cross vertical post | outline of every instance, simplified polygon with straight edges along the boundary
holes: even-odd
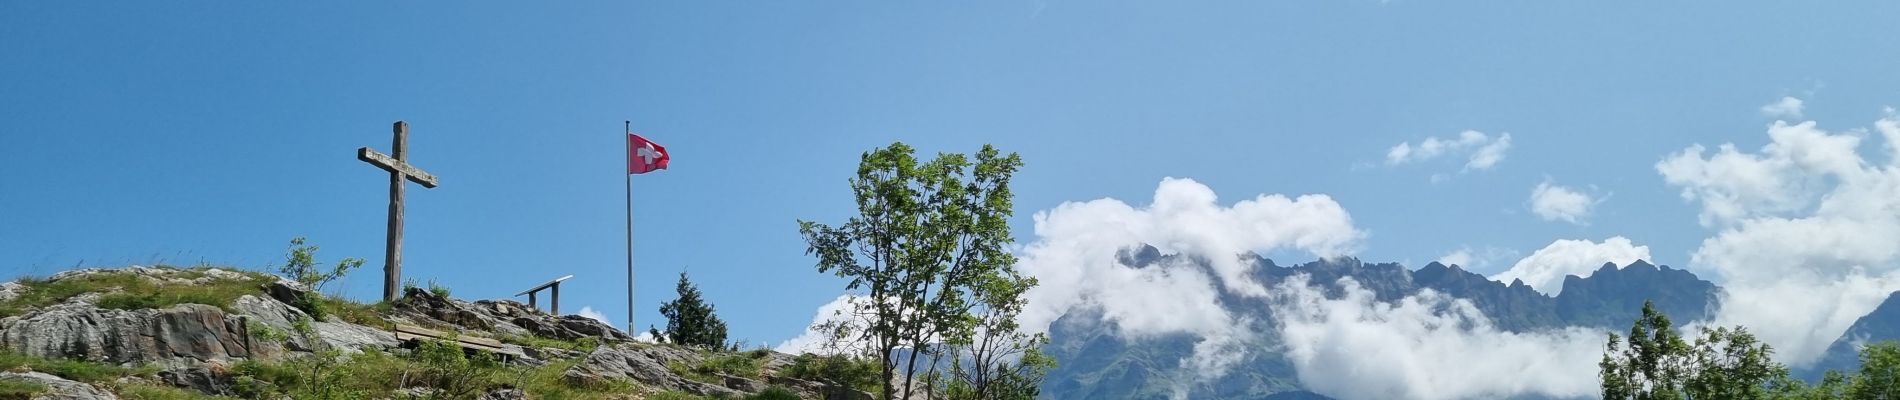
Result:
[[[384,276],[383,301],[396,301],[401,283],[401,250],[402,246],[405,180],[417,183],[426,188],[435,188],[438,182],[436,177],[408,163],[406,156],[406,140],[408,125],[403,120],[393,123],[392,156],[380,153],[368,147],[358,148],[358,159],[390,172],[390,180]]]
[[[400,284],[401,274],[401,248],[403,232],[404,198],[405,186],[403,173],[399,171],[392,171],[390,179],[386,240],[386,250],[383,298],[387,301],[393,301],[399,294],[394,292]],[[408,128],[406,122],[399,121],[393,124],[392,154],[398,163],[406,162],[406,139]]]

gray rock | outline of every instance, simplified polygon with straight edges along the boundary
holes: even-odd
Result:
[[[69,380],[52,375],[38,372],[0,372],[0,380],[14,380],[30,382],[46,387],[46,391],[31,398],[33,400],[118,400],[117,396],[88,384]]]
[[[227,314],[217,307],[194,304],[183,304],[164,309],[128,310],[108,310],[94,307],[85,295],[64,303],[52,306],[30,315],[0,320],[0,347],[28,355],[52,358],[64,358],[125,364],[160,363],[181,360],[203,361],[253,357],[258,355],[244,317]]]
[[[28,289],[17,281],[0,283],[0,302],[9,301],[16,298]]]
[[[393,333],[387,330],[352,324],[345,322],[313,322],[312,326],[319,336],[327,345],[340,350],[345,354],[354,354],[370,348],[381,349],[387,349],[396,347],[400,345]]]
[[[752,379],[738,376],[726,375],[719,376],[723,381],[725,387],[742,392],[751,393],[756,393],[761,392],[770,387],[767,383]]]
[[[215,361],[197,365],[184,366],[161,370],[156,375],[159,382],[176,387],[191,389],[203,393],[215,395],[232,395],[233,377],[228,372],[228,367],[224,364]]]
[[[289,280],[281,278],[264,286],[265,291],[269,296],[278,301],[287,304],[298,304],[302,303],[308,294],[311,293],[311,289],[299,282]]]
[[[564,377],[574,382],[591,383],[612,380],[628,380],[663,390],[675,390],[701,396],[736,396],[744,393],[725,387],[691,380],[672,373],[667,367],[671,362],[694,366],[702,359],[693,351],[665,346],[638,344],[620,344],[611,346],[601,346],[588,356],[586,360],[565,372]]]
[[[427,290],[413,288],[405,291],[404,298],[395,305],[396,314],[418,322],[428,321],[424,325],[448,325],[467,330],[487,331],[505,335],[534,336],[566,340],[597,338],[608,343],[632,341],[633,337],[599,321],[575,315],[557,316],[548,314],[511,300],[485,300],[472,303],[439,296]]]
[[[293,321],[310,318],[304,312],[275,299],[246,295],[235,300],[232,309],[256,322],[290,335],[286,345],[292,350],[309,352],[320,350],[319,345],[339,350],[346,354],[357,354],[366,349],[389,349],[400,345],[392,333],[383,329],[352,324],[340,321],[323,322],[314,320],[310,325],[322,343],[309,343],[300,335],[294,334]]]
[[[477,400],[528,400],[529,398],[524,391],[517,389],[501,389],[488,392]]]

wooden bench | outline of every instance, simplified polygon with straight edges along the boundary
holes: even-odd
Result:
[[[453,343],[465,349],[488,352],[502,356],[504,362],[526,356],[519,347],[508,345],[493,339],[464,335],[455,335],[411,325],[401,324],[393,324],[392,331],[399,342],[418,342],[426,340],[439,340]]]

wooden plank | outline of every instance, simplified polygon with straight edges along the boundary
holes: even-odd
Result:
[[[407,179],[428,188],[434,188],[438,186],[438,178],[429,173],[403,161],[376,151],[368,147],[360,147],[358,154],[358,159],[393,173],[400,173]]]
[[[396,324],[395,329],[396,338],[400,341],[429,339],[438,340],[448,340],[453,337],[455,341],[467,348],[471,345],[502,350],[506,346],[500,341],[488,338],[460,335],[451,335],[446,333],[409,325]]]

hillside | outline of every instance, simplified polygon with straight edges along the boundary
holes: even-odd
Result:
[[[468,399],[602,399],[791,398],[868,399],[864,381],[836,373],[835,360],[760,350],[725,352],[637,342],[625,333],[584,316],[553,316],[510,300],[465,301],[447,297],[447,291],[409,287],[397,302],[369,305],[323,296],[295,282],[259,273],[220,268],[133,267],[116,269],[85,269],[0,284],[0,399],[391,398]],[[398,323],[446,333],[449,339],[500,343],[493,349],[467,350],[448,340],[401,340],[391,331]]]

